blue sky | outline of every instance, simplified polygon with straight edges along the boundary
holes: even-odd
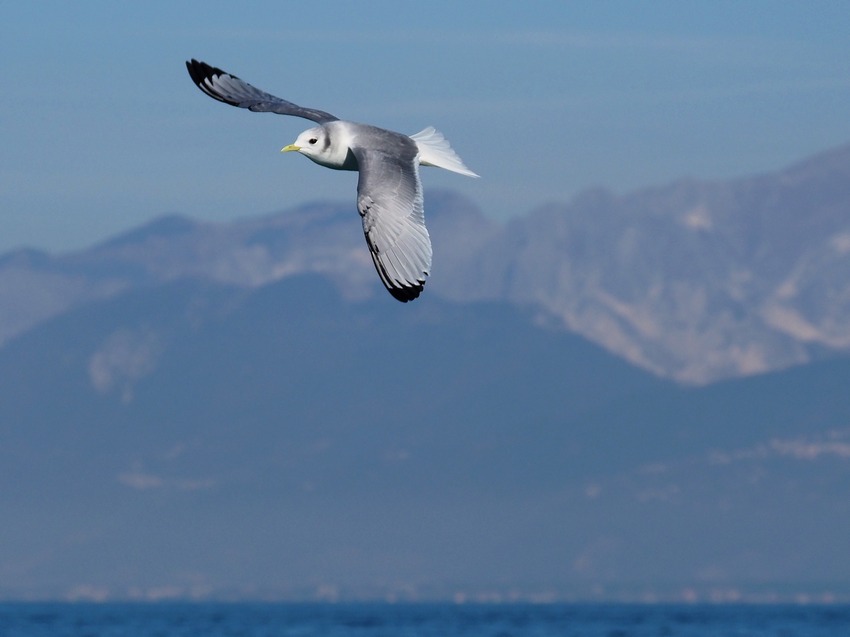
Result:
[[[0,58],[3,62],[4,96],[0,103],[0,252],[23,245],[61,251],[81,247],[165,213],[184,213],[199,219],[222,220],[275,211],[317,199],[350,200],[354,214],[355,174],[326,171],[301,157],[278,153],[309,125],[307,121],[239,110],[207,99],[191,84],[182,62],[189,57],[201,58],[277,95],[351,119],[411,133],[432,124],[443,131],[481,181],[431,169],[422,176],[427,189],[452,188],[466,195],[493,217],[503,219],[551,201],[566,201],[585,188],[603,186],[618,192],[684,177],[724,178],[772,170],[850,140],[850,3],[846,2],[505,2],[338,2],[170,2],[4,3],[0,8]]]

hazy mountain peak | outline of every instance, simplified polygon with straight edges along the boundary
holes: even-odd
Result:
[[[193,233],[201,224],[187,216],[178,214],[166,214],[158,217],[140,227],[121,234],[100,244],[99,248],[115,248],[128,245],[144,243],[150,240],[171,238]]]

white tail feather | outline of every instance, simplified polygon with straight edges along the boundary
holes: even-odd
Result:
[[[443,135],[434,128],[430,126],[420,132],[410,136],[418,144],[420,164],[437,167],[471,177],[480,177],[465,166],[461,158],[457,155]]]

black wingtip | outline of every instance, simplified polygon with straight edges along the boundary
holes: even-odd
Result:
[[[405,303],[414,300],[419,297],[424,288],[424,284],[413,287],[393,288],[387,287],[387,289],[394,298],[399,301]]]
[[[202,63],[194,58],[185,62],[189,74],[191,78],[195,84],[199,84],[203,79],[202,66],[201,68]]]
[[[201,83],[206,79],[224,74],[222,70],[211,66],[203,62],[193,58],[193,59],[186,61],[186,66],[190,76],[195,84],[200,87]]]
[[[212,89],[214,79],[223,75],[238,80],[239,78],[226,72],[219,68],[193,58],[193,59],[186,61],[186,66],[190,76],[194,83],[203,93],[216,100],[230,105],[239,106],[239,103],[226,98]]]
[[[380,279],[389,293],[398,301],[406,303],[419,297],[424,288],[426,280],[422,279],[418,280],[416,284],[403,284],[390,278],[384,268],[381,262],[373,251],[370,250],[370,255]],[[424,272],[426,277],[428,272]]]

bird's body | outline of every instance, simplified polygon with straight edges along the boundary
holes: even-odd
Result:
[[[329,168],[343,170],[360,170],[352,149],[357,148],[363,151],[385,153],[391,155],[403,156],[411,162],[416,156],[418,147],[411,137],[373,126],[340,120],[336,120],[307,130],[300,134],[294,143],[283,150],[297,150],[316,163]],[[311,144],[311,140],[317,140]]]
[[[301,133],[293,144],[284,147],[282,151],[297,151],[323,167],[359,171],[357,207],[362,219],[364,232],[376,270],[387,289],[396,299],[406,302],[418,297],[430,272],[432,249],[424,218],[424,199],[418,171],[419,164],[434,166],[469,176],[478,176],[465,166],[442,135],[431,127],[411,136],[364,124],[344,121],[324,111],[302,107],[264,92],[221,70],[195,60],[186,62],[190,75],[200,89],[214,99],[257,112],[269,112],[306,118],[319,124]]]

